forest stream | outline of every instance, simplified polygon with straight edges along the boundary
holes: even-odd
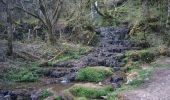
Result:
[[[36,100],[40,96],[39,92],[45,88],[52,88],[55,92],[59,94],[62,91],[69,88],[70,87],[75,83],[75,76],[77,71],[83,67],[81,66],[106,66],[110,67],[116,72],[120,73],[120,71],[124,72],[123,67],[125,63],[121,60],[124,58],[124,52],[129,49],[128,41],[125,38],[129,30],[125,28],[121,28],[115,29],[111,27],[104,27],[96,29],[96,34],[98,34],[100,38],[99,37],[99,42],[97,47],[96,47],[88,54],[81,57],[80,59],[72,60],[64,62],[57,63],[53,65],[51,70],[49,70],[48,74],[45,74],[46,78],[44,82],[26,83],[9,83],[1,85],[1,89],[2,87],[4,89],[0,91],[0,98],[14,98],[11,100],[21,100],[18,98],[29,98],[32,100]],[[124,81],[125,77],[118,74],[116,74],[113,76],[109,78],[106,83],[114,83],[118,85],[123,81]]]

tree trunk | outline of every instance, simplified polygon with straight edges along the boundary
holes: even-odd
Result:
[[[48,42],[49,44],[54,45],[56,42],[55,37],[53,33],[53,29],[52,28],[48,28]]]
[[[146,20],[147,20],[148,17],[149,19],[149,1],[147,0],[142,0],[142,15],[145,21]]]
[[[166,27],[168,31],[170,28],[170,0],[168,0],[168,11],[167,20]]]
[[[143,17],[145,27],[144,28],[144,38],[145,44],[147,42],[146,35],[147,30],[149,26],[148,27],[148,22],[149,18],[148,20],[149,16],[149,0],[141,0],[142,2],[142,19]]]
[[[6,11],[7,15],[7,26],[8,40],[8,44],[7,55],[11,56],[13,53],[13,44],[12,46],[13,32],[12,21],[11,12],[8,4],[6,4],[6,9],[7,7]]]

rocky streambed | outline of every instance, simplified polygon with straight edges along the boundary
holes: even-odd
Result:
[[[99,42],[98,44],[89,54],[85,55],[78,59],[64,62],[60,62],[52,65],[52,68],[48,69],[48,71],[44,74],[46,78],[44,81],[44,78],[41,84],[41,82],[37,83],[17,83],[14,85],[10,85],[4,84],[6,85],[1,85],[0,90],[0,100],[37,100],[40,95],[42,89],[46,87],[49,88],[55,88],[55,91],[59,92],[64,90],[68,88],[74,84],[68,82],[73,82],[75,81],[75,77],[78,70],[87,66],[98,66],[111,67],[115,73],[113,76],[108,78],[107,81],[109,83],[115,84],[118,86],[125,79],[124,76],[121,76],[120,73],[125,71],[125,68],[123,68],[125,64],[126,63],[122,60],[125,56],[125,51],[130,49],[129,42],[125,39],[130,29],[124,28],[123,28],[101,27],[103,28],[100,28],[96,29],[96,33],[98,34],[99,38]]]

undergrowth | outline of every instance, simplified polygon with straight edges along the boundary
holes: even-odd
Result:
[[[87,46],[78,45],[68,44],[63,44],[63,49],[64,47],[63,52],[63,53],[56,58],[56,59],[51,62],[48,63],[51,64],[55,64],[56,63],[65,61],[73,59],[77,59],[81,57],[83,55],[84,55],[91,50],[91,48]]]
[[[39,73],[38,75],[39,70],[41,70],[41,68],[37,67],[37,64],[30,64],[32,65],[27,64],[24,66],[20,66],[20,68],[13,68],[4,75],[3,79],[7,81],[22,82],[33,82],[38,80],[40,75]]]

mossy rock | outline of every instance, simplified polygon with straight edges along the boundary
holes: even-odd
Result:
[[[112,92],[113,90],[111,86],[100,86],[97,84],[90,83],[87,83],[83,84],[75,84],[74,86],[69,89],[70,94],[71,93],[76,97],[83,97],[93,99],[98,99],[102,97],[102,96],[106,96],[107,94]]]
[[[97,67],[87,67],[79,70],[76,76],[76,80],[80,81],[95,82],[99,82],[112,75],[113,73],[111,68],[102,66],[100,67],[101,66]]]

